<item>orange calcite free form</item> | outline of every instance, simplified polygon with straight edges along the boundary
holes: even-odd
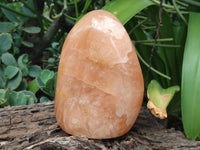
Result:
[[[64,131],[72,135],[79,135],[97,139],[107,139],[121,136],[128,132],[135,122],[140,110],[143,98],[144,87],[143,84],[143,77],[137,56],[132,42],[123,26],[115,16],[108,12],[103,10],[96,10],[88,13],[73,27],[69,34],[68,34],[62,49],[58,72],[56,89],[55,106],[55,110],[56,118],[59,124]]]

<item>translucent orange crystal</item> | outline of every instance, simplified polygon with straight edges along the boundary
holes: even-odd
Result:
[[[100,10],[96,10],[88,13],[76,24],[67,36],[62,51],[59,66],[57,79],[55,103],[55,111],[57,120],[62,129],[68,133],[74,135],[80,135],[97,139],[106,139],[120,136],[128,132],[133,125],[139,113],[143,98],[144,87],[143,84],[143,77],[133,44],[126,31],[123,26],[116,17],[107,11]]]

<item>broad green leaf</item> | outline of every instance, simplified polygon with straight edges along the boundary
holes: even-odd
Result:
[[[10,80],[8,80],[7,84],[7,88],[11,89],[12,90],[16,89],[20,84],[22,80],[22,74],[20,70],[15,77],[14,77]]]
[[[6,65],[17,66],[17,63],[13,55],[9,53],[5,53],[3,54],[2,54],[1,58],[2,62]]]
[[[4,75],[6,78],[11,79],[18,73],[19,69],[17,67],[13,66],[7,66],[5,70]]]
[[[42,71],[41,67],[37,65],[33,65],[29,67],[29,76],[32,77],[36,77],[40,75]]]
[[[0,32],[2,32],[6,33],[12,31],[16,26],[17,25],[11,22],[0,22]]]
[[[110,12],[118,18],[123,25],[125,24],[134,16],[139,12],[145,8],[149,6],[155,4],[150,0],[113,0],[106,4],[102,9]]]
[[[41,30],[41,28],[33,26],[34,27],[25,27],[23,30],[28,33],[35,34],[40,32]]]
[[[22,41],[22,44],[27,47],[31,47],[30,48],[34,47],[34,44],[30,42],[26,41]]]
[[[39,85],[38,87],[37,80],[35,79],[31,81],[28,85],[28,90],[34,93],[35,94],[39,89]]]
[[[47,70],[43,70],[40,76],[41,79],[44,84],[46,84],[49,79],[53,78],[54,74],[54,72],[46,69]]]
[[[10,34],[8,33],[3,33],[1,34],[0,35],[0,54],[6,52],[7,51],[11,48],[13,40],[12,42],[12,38]]]
[[[27,96],[29,96],[29,99],[33,100],[34,103],[37,103],[37,99],[35,95],[33,95],[35,94],[30,91],[23,90],[25,91],[20,91],[22,92]],[[28,104],[32,103],[31,104],[33,103],[30,101],[29,100]]]
[[[200,87],[199,89],[200,81],[200,37],[199,39],[200,31],[200,13],[190,13],[189,18],[188,30],[187,37],[184,54],[182,72],[181,99],[182,118],[183,122],[184,131],[187,137],[191,139],[195,140],[200,133]]]

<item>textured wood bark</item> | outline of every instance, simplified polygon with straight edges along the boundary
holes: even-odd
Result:
[[[8,107],[0,109],[0,149],[24,149],[28,150],[31,149],[35,150],[46,149],[68,149],[72,150],[81,149],[93,150],[110,149],[118,150],[135,149],[194,149],[200,149],[200,141],[191,141],[185,138],[183,133],[174,129],[166,129],[164,123],[166,121],[161,121],[152,116],[146,108],[142,108],[139,116],[136,123],[130,131],[125,135],[121,137],[113,139],[107,140],[97,140],[89,139],[84,137],[76,136],[71,136],[62,131],[62,130],[57,123],[54,113],[54,103],[46,103],[24,106]]]

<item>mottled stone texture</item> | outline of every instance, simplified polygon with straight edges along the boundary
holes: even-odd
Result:
[[[128,132],[133,125],[138,115],[142,103],[144,90],[142,73],[134,47],[130,38],[123,26],[118,20],[117,18],[110,13],[102,10],[96,10],[88,13],[75,25],[68,35],[64,44],[61,55],[58,72],[55,103],[55,111],[57,120],[63,130],[73,135],[82,135],[90,138],[101,139],[111,138],[120,136]]]

